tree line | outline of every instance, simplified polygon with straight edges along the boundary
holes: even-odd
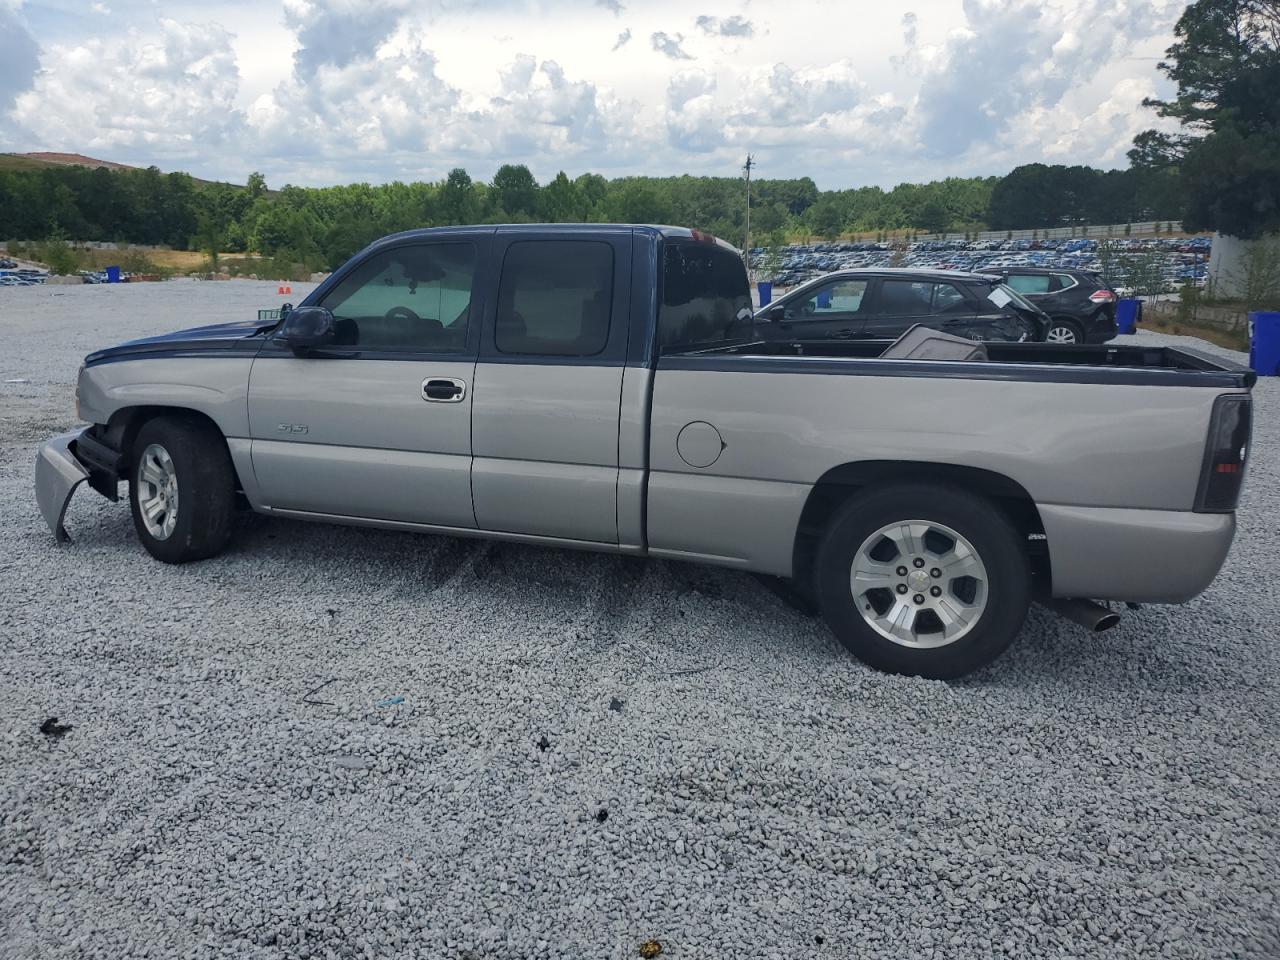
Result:
[[[295,261],[314,269],[332,268],[377,237],[406,228],[467,223],[530,222],[617,222],[672,223],[702,229],[741,245],[746,235],[744,181],[734,177],[627,177],[610,180],[590,172],[572,179],[563,172],[541,185],[524,165],[506,164],[487,182],[474,180],[460,168],[441,181],[270,189],[261,175],[254,173],[244,186],[200,181],[184,173],[55,166],[34,170],[0,170],[0,237],[27,240],[102,240],[219,252],[250,252]],[[833,238],[853,232],[1019,229],[1178,218],[1180,201],[1163,171],[1112,171],[1031,164],[1002,177],[949,178],[930,183],[820,191],[809,177],[751,181],[752,244],[776,243],[785,238]]]

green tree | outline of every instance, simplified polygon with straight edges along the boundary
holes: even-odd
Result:
[[[475,223],[479,218],[479,205],[471,178],[463,168],[454,168],[449,174],[441,189],[438,204],[441,222],[445,224],[464,224]]]
[[[1175,26],[1175,40],[1158,67],[1177,87],[1173,100],[1146,100],[1160,117],[1178,120],[1182,130],[1176,133],[1148,130],[1136,137],[1129,157],[1135,168],[1178,171],[1185,203],[1184,222],[1192,230],[1212,229],[1249,240],[1280,229],[1280,4],[1274,0],[1198,0],[1187,7]]]
[[[530,219],[537,216],[539,187],[534,177],[525,165],[504,164],[498,170],[493,178],[492,185],[497,205],[510,215]]]
[[[585,219],[580,196],[574,182],[570,180],[564,171],[560,171],[557,175],[542,191],[542,202],[546,219],[551,222],[576,222]]]
[[[939,200],[930,200],[920,207],[916,215],[913,225],[929,234],[937,234],[945,232],[949,224],[949,213]]]

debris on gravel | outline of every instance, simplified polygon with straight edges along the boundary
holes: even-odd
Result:
[[[823,626],[744,574],[669,563],[244,516],[225,555],[180,568],[153,562],[136,543],[127,507],[81,491],[68,512],[74,545],[56,546],[36,510],[31,483],[34,445],[74,426],[73,378],[85,352],[138,335],[241,318],[278,303],[273,285],[236,282],[5,289],[0,297],[0,826],[0,956],[18,958],[627,958],[655,943],[664,957],[976,957],[1274,958],[1280,955],[1280,578],[1280,380],[1258,383],[1253,453],[1235,546],[1219,581],[1190,605],[1130,610],[1116,630],[1096,637],[1035,608],[1015,648],[982,673],[952,684],[876,674],[845,655]],[[40,734],[42,717],[75,723],[63,738]]]

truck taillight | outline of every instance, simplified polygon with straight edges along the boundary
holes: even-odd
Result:
[[[1112,302],[1116,300],[1116,296],[1111,290],[1103,288],[1098,290],[1091,294],[1089,298],[1092,302],[1100,304]]]
[[[1216,398],[1212,414],[1203,468],[1198,489],[1195,508],[1197,512],[1232,512],[1236,508],[1244,479],[1251,432],[1251,398],[1247,395],[1226,395]]]

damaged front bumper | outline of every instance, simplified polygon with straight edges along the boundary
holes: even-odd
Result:
[[[35,493],[40,512],[58,542],[69,542],[70,538],[64,526],[65,513],[73,494],[82,482],[89,480],[91,486],[110,499],[118,500],[119,453],[93,435],[93,427],[83,431],[64,434],[49,439],[38,448],[35,466]]]

